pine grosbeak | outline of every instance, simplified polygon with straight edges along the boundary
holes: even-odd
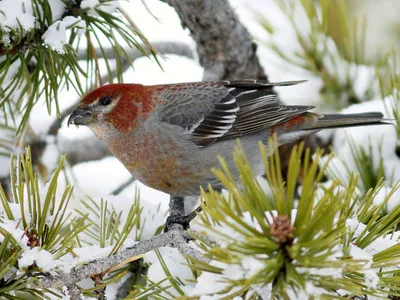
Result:
[[[325,128],[332,128],[362,125],[384,124],[382,113],[376,112],[343,115],[339,114],[320,114],[308,111],[314,106],[282,105],[272,90],[273,86],[288,86],[299,82],[268,83],[264,81],[248,80],[238,81],[202,82],[147,86],[138,84],[111,84],[103,86],[89,93],[68,119],[68,124],[87,125],[97,137],[107,142],[109,149],[124,165],[134,177],[146,185],[169,194],[173,197],[181,197],[199,195],[199,186],[206,186],[210,183],[216,189],[222,188],[209,170],[219,165],[217,155],[223,156],[233,172],[235,169],[232,154],[236,138],[240,138],[244,149],[256,174],[263,174],[264,167],[259,154],[258,140],[265,141],[276,132],[279,145],[286,144]]]

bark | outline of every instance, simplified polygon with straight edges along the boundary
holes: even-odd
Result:
[[[258,79],[268,79],[262,67],[256,54],[257,47],[248,31],[243,25],[227,0],[163,0],[175,9],[181,20],[182,26],[189,29],[192,37],[197,44],[197,52],[199,56],[200,63],[204,68],[204,73],[203,80],[208,81],[227,79],[243,79],[247,78]]]
[[[76,285],[72,284],[71,285],[67,285],[66,288],[65,295],[69,297],[70,300],[83,300],[82,295],[80,290]]]

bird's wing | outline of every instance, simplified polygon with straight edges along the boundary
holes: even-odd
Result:
[[[256,132],[266,128],[274,126],[302,114],[313,107],[307,106],[287,106],[280,104],[276,95],[272,90],[273,86],[295,85],[298,81],[274,83],[252,80],[241,80],[239,81],[229,81],[181,84],[164,86],[159,93],[161,101],[159,114],[162,122],[180,126],[186,129],[191,136],[193,141],[200,146],[204,146],[219,140],[231,139]]]
[[[236,117],[236,113],[239,108],[234,97],[229,94],[229,90],[224,86],[215,82],[200,82],[196,83],[186,83],[170,85],[163,85],[159,90],[155,89],[157,94],[158,104],[159,109],[158,114],[162,122],[165,122],[173,125],[177,125],[187,130],[188,133],[193,134],[198,127],[202,128],[214,120],[210,129],[210,135],[217,135],[230,129]]]

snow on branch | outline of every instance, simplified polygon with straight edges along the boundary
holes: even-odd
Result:
[[[173,247],[178,249],[182,254],[190,256],[202,262],[209,262],[209,260],[203,256],[201,252],[190,246],[187,241],[192,239],[187,232],[182,229],[179,225],[175,225],[176,227],[169,231],[140,242],[117,253],[117,254],[99,259],[92,260],[80,266],[73,268],[70,273],[60,273],[56,275],[52,275],[48,274],[43,277],[38,284],[39,287],[46,288],[53,288],[65,286],[70,286],[81,280],[88,278],[93,275],[103,273],[120,264],[132,257],[138,256],[162,247]]]

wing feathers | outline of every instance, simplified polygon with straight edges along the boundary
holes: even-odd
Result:
[[[218,137],[221,137],[231,129],[234,122],[236,118],[236,114],[240,109],[235,98],[232,95],[228,94],[217,104],[215,106],[214,110],[208,115],[204,119],[197,127],[192,134],[194,139],[214,139]]]
[[[277,83],[269,83],[261,81],[251,80],[243,81],[224,81],[220,83],[227,87],[229,94],[216,105],[214,109],[193,132],[193,140],[200,145],[206,145],[215,141],[235,138],[245,134],[250,134],[268,128],[292,118],[296,117],[313,108],[312,106],[287,106],[280,104],[276,95],[271,88],[274,86],[283,85],[293,85],[301,82],[294,81]],[[228,104],[232,106],[230,107],[220,104]]]
[[[191,136],[193,141],[200,146],[206,145],[218,140],[232,139],[245,134],[250,134],[271,127],[298,116],[313,108],[312,106],[286,106],[281,104],[273,90],[273,86],[285,86],[297,84],[305,81],[292,81],[273,83],[254,80],[242,80],[238,81],[227,81],[204,83],[188,83],[161,87],[159,96],[164,105],[161,109],[161,121],[183,127]]]

